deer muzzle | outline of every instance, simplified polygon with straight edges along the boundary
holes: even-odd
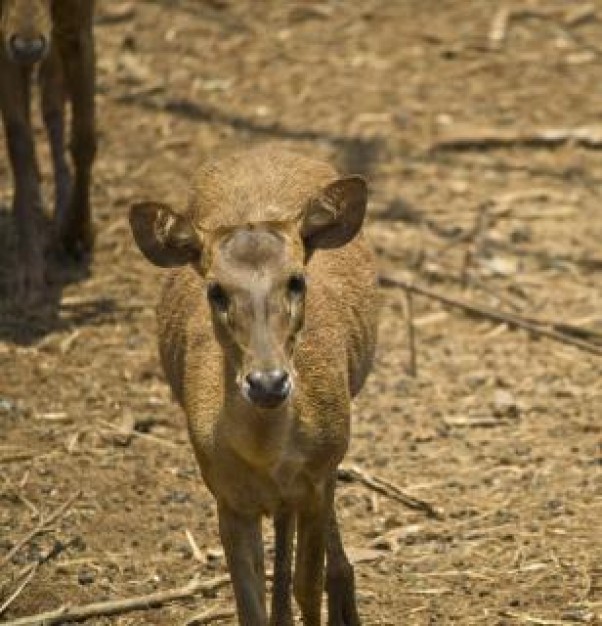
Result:
[[[285,402],[290,395],[293,387],[291,375],[284,369],[276,368],[267,370],[253,370],[244,378],[242,388],[243,395],[253,404],[261,408],[271,409],[276,408]]]

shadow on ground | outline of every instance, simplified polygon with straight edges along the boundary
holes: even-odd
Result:
[[[363,137],[343,135],[310,129],[290,128],[277,122],[266,124],[204,104],[185,99],[167,98],[168,99],[139,96],[126,95],[115,98],[118,103],[141,107],[153,111],[162,111],[191,120],[229,126],[235,130],[266,138],[299,141],[309,141],[322,142],[330,145],[340,152],[339,165],[342,170],[369,177],[377,163],[384,146],[384,139],[380,137]]]
[[[34,344],[50,333],[83,325],[100,323],[115,310],[115,304],[112,300],[104,298],[93,301],[63,301],[63,290],[67,285],[79,282],[89,277],[89,260],[79,263],[61,258],[49,251],[47,255],[47,286],[43,295],[33,303],[26,303],[17,298],[14,279],[17,262],[15,234],[11,212],[0,206],[0,341],[25,346]]]

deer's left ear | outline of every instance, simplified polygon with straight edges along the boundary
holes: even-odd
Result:
[[[311,201],[301,217],[300,232],[305,245],[308,250],[320,248],[334,248],[343,246],[354,238],[362,226],[366,211],[367,197],[367,186],[365,180],[359,176],[350,176],[336,180],[325,187],[316,198]]]

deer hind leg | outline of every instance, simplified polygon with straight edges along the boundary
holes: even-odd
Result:
[[[275,538],[275,553],[270,626],[293,626],[293,620],[291,596],[292,564],[292,549],[295,521],[293,511],[283,511],[274,518]]]
[[[30,100],[31,68],[19,66],[13,63],[0,50],[0,107],[4,124],[8,153],[14,180],[13,210],[17,234],[18,262],[16,277],[17,296],[26,300],[34,300],[43,292],[44,282],[44,267],[45,229],[34,141],[30,120]]]
[[[64,120],[65,98],[65,89],[61,66],[60,56],[56,48],[52,46],[49,55],[40,68],[40,83],[42,99],[42,111],[50,146],[54,173],[55,209],[55,217],[66,214],[70,200],[72,187],[72,182],[65,152],[65,131]]]
[[[74,164],[75,176],[71,199],[66,210],[57,215],[57,228],[59,243],[66,252],[76,257],[86,256],[92,249],[94,237],[91,214],[90,196],[91,171],[96,151],[95,108],[94,98],[95,86],[95,62],[94,41],[91,26],[84,24],[76,34],[66,34],[57,41],[60,51],[66,87],[70,98],[72,109],[72,122],[70,148]]]
[[[336,512],[333,506],[328,525],[326,578],[326,588],[328,596],[328,626],[360,626],[361,622],[357,611],[353,568],[345,553],[336,517]]]
[[[223,503],[218,503],[218,509],[220,537],[223,545],[232,581],[236,601],[238,617],[240,626],[268,626],[265,601],[265,578],[263,552],[263,545],[261,533],[261,520],[259,516],[248,516],[239,514]]]

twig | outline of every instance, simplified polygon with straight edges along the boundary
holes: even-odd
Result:
[[[429,517],[437,519],[443,519],[443,511],[427,502],[409,495],[404,492],[395,484],[378,477],[369,475],[357,466],[340,466],[337,471],[337,477],[341,480],[349,482],[354,480],[363,484],[367,487],[381,494],[397,501],[414,510],[418,510],[424,513]]]
[[[104,419],[98,419],[99,422],[110,429],[116,431],[123,437],[125,434],[133,436],[173,448],[177,448],[180,446],[168,440],[148,433],[138,431],[134,429],[127,433],[124,433],[123,426],[116,425]]]
[[[61,517],[83,493],[79,491],[74,494],[45,519],[41,519],[37,526],[22,538],[0,561],[0,569],[9,562],[18,551],[34,537],[45,530],[48,526]]]
[[[96,17],[95,23],[98,25],[114,24],[130,20],[136,15],[136,7],[134,2],[126,2],[114,7],[103,7],[103,11]]]
[[[409,348],[410,354],[408,370],[409,375],[413,377],[417,377],[417,362],[415,340],[415,332],[413,306],[412,290],[405,290],[406,300],[406,320]]]
[[[189,529],[185,529],[185,534],[191,549],[193,556],[197,561],[202,562],[204,561],[204,556],[193,536]]]
[[[3,477],[5,482],[8,487],[14,494],[32,513],[34,515],[39,519],[40,513],[38,508],[27,498],[21,493],[20,489],[15,486],[9,478]]]
[[[596,55],[600,55],[602,51],[573,33],[569,28],[579,25],[596,17],[596,6],[592,3],[579,7],[566,9],[553,7],[549,8],[527,8],[511,10],[503,7],[495,14],[492,20],[488,36],[489,49],[496,52],[502,48],[512,22],[522,19],[532,19],[549,20],[555,23],[558,28],[575,43],[583,47]]]
[[[235,616],[235,610],[229,609],[213,608],[190,618],[184,623],[184,626],[200,626],[219,619],[226,619]]]
[[[481,305],[460,300],[438,293],[405,280],[380,276],[380,286],[387,288],[400,288],[406,290],[411,290],[426,297],[437,300],[449,306],[462,309],[478,316],[507,324],[511,327],[516,327],[526,330],[534,335],[548,338],[569,345],[598,356],[602,356],[602,347],[574,337],[550,329],[529,321],[519,316]]]
[[[550,619],[540,618],[526,614],[509,611],[501,611],[499,616],[515,619],[521,622],[538,626],[568,626],[574,622]]]
[[[24,579],[17,588],[6,600],[0,607],[0,617],[6,610],[22,592],[32,579],[36,573],[39,567],[40,563],[35,563],[30,567],[28,572]]]
[[[34,453],[28,452],[16,452],[0,457],[0,464],[16,462],[30,460],[36,457]]]
[[[213,591],[227,584],[230,578],[227,574],[210,580],[204,581],[195,578],[182,587],[119,600],[94,603],[82,606],[64,606],[52,611],[16,619],[8,622],[3,622],[3,626],[50,626],[70,622],[82,621],[93,617],[115,615],[131,611],[159,607],[171,602],[192,596],[200,592]]]
[[[468,272],[467,281],[473,288],[477,289],[494,298],[500,303],[504,304],[509,307],[518,312],[524,309],[524,305],[520,304],[511,297],[489,285],[475,272]]]
[[[564,19],[564,24],[569,27],[579,26],[580,25],[596,18],[596,7],[594,3],[589,3],[579,7],[576,7],[565,14]]]
[[[602,332],[587,327],[564,322],[558,322],[550,320],[543,320],[536,318],[524,317],[525,320],[543,327],[547,327],[561,334],[578,338],[584,340],[589,340],[589,343],[598,345],[602,344]]]
[[[24,576],[24,578],[17,588],[6,600],[0,607],[0,616],[3,615],[6,610],[22,592],[23,590],[29,583],[42,565],[61,554],[69,544],[66,545],[60,542],[55,542],[51,549],[46,554],[42,556],[33,564],[25,568],[25,569],[19,576]]]
[[[500,50],[503,46],[507,33],[509,20],[511,13],[507,7],[501,7],[495,14],[492,20],[488,37],[490,50]]]
[[[583,147],[593,149],[602,149],[602,128],[593,126],[586,127],[515,130],[490,128],[475,128],[459,129],[454,132],[436,139],[430,146],[430,151],[451,151],[484,150],[509,147],[554,147],[571,142]]]

